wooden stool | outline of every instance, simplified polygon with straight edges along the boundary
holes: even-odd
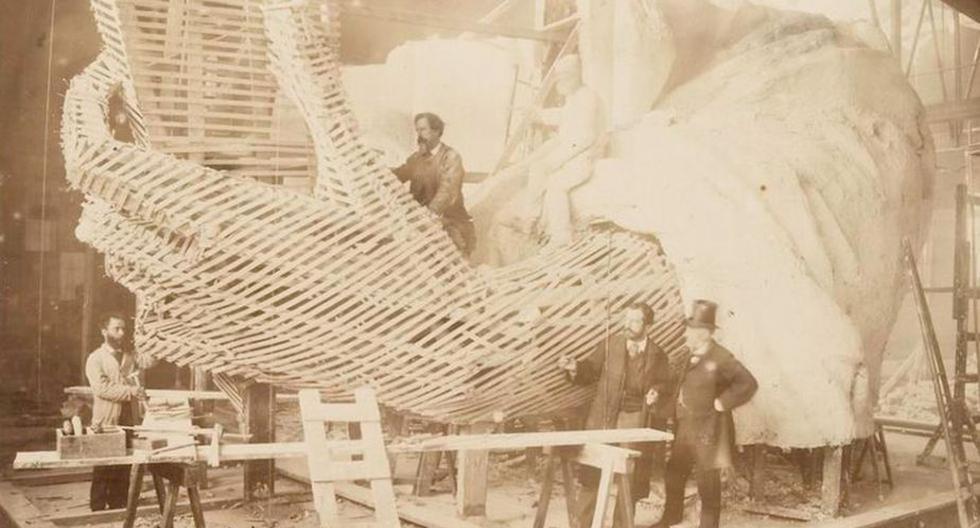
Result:
[[[191,510],[196,528],[206,528],[200,501],[199,486],[202,479],[200,464],[158,463],[156,464],[133,464],[131,470],[125,520],[123,524],[123,528],[132,528],[135,523],[138,503],[146,466],[149,465],[162,517],[162,528],[173,528],[180,485],[186,488]]]

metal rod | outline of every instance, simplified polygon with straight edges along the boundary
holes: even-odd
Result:
[[[921,29],[925,18],[926,2],[923,1],[913,39],[908,62],[908,65],[906,69],[906,77],[910,76],[921,32]]]

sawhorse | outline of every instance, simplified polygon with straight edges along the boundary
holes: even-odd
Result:
[[[547,462],[533,528],[543,528],[547,517],[556,466],[560,464],[570,526],[580,528],[601,528],[606,516],[607,508],[613,485],[617,487],[616,498],[622,518],[619,525],[623,528],[634,528],[634,515],[630,480],[638,451],[604,444],[585,444],[580,450],[565,448],[556,448],[546,447]],[[572,461],[601,470],[598,485],[595,512],[589,527],[578,525],[575,488],[573,478]]]
[[[200,500],[199,487],[203,477],[201,474],[202,466],[196,463],[134,463],[131,468],[125,520],[122,528],[133,528],[136,518],[136,514],[145,470],[149,465],[162,518],[162,528],[173,528],[180,487],[186,488],[195,528],[206,528]]]

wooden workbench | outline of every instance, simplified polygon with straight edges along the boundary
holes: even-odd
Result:
[[[416,452],[515,449],[532,447],[575,446],[598,443],[605,444],[640,442],[659,442],[672,440],[672,434],[652,429],[639,428],[631,429],[568,431],[467,435],[450,435],[426,438],[418,441],[404,441],[386,445],[388,455]],[[200,444],[148,456],[130,451],[127,456],[89,459],[61,460],[56,451],[18,452],[13,463],[13,469],[35,469],[68,468],[145,463],[187,463],[207,461],[212,447]],[[227,444],[220,447],[219,457],[221,461],[234,461],[300,457],[306,456],[306,444],[302,442]],[[330,443],[333,451],[339,454],[347,453],[358,454],[351,442],[343,440]]]

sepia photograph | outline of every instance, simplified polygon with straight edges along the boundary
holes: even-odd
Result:
[[[980,0],[0,0],[0,528],[718,528],[980,528],[980,85]]]

